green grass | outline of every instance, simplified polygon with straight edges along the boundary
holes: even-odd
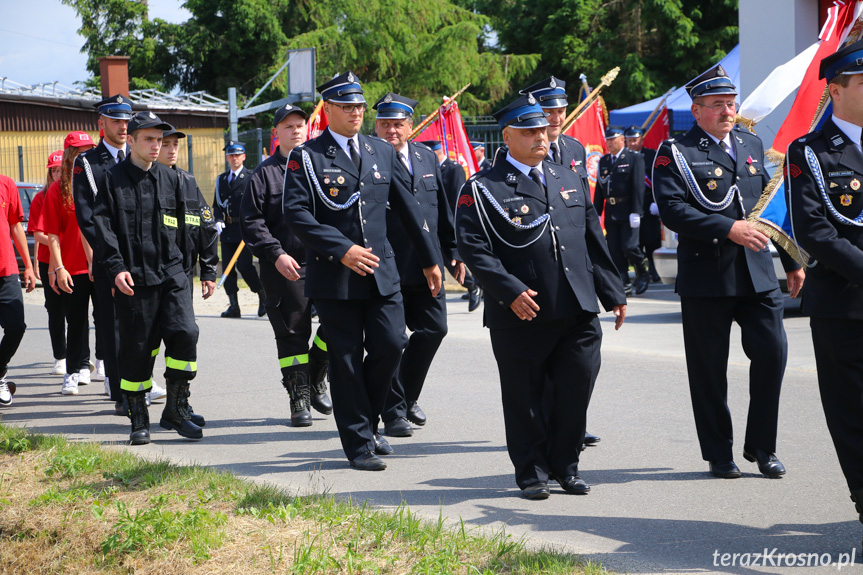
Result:
[[[440,516],[436,521],[421,519],[404,504],[393,510],[383,510],[324,494],[298,497],[274,486],[257,484],[201,466],[178,466],[163,460],[144,460],[128,452],[88,443],[72,443],[62,438],[30,434],[26,430],[0,425],[0,554],[0,571],[14,573],[13,558],[27,555],[31,572],[61,573],[85,570],[100,573],[131,573],[136,563],[166,570],[245,573],[353,573],[588,574],[605,573],[600,566],[551,548],[532,550],[504,530],[483,532]]]

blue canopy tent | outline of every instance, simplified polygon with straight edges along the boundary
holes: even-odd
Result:
[[[684,88],[680,87],[673,92],[667,99],[667,105],[669,112],[669,123],[671,132],[689,131],[694,122],[694,118],[690,110],[691,106],[691,100]],[[661,96],[648,101],[621,109],[609,111],[610,124],[625,126],[636,125],[641,126],[647,119],[661,100]],[[733,82],[735,86],[740,87],[740,48],[739,43],[719,62]]]

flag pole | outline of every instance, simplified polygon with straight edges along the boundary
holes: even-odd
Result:
[[[324,102],[322,98],[317,104],[313,112],[309,116],[308,120],[307,125],[310,126],[319,114],[322,108]]]
[[[216,289],[220,288],[226,280],[228,275],[232,269],[245,246],[245,242],[241,240],[239,245],[225,269],[219,281],[216,286]]]
[[[579,103],[577,107],[570,114],[566,119],[563,124],[562,132],[565,133],[578,118],[581,112],[585,110],[593,101],[603,87],[610,86],[619,73],[621,67],[615,67],[602,77],[599,85],[590,93],[586,99]]]
[[[671,87],[663,96],[655,108],[642,125],[641,128],[646,131],[649,130],[648,126],[650,125],[652,128],[652,122],[655,118],[666,100],[677,87]]]
[[[440,106],[434,112],[425,118],[413,131],[408,138],[410,140],[414,139],[427,125],[436,119],[440,112]],[[448,99],[453,102],[459,96],[466,91],[471,84],[468,83]]]

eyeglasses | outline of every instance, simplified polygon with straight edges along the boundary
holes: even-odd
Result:
[[[711,108],[716,114],[723,112],[727,107],[733,111],[738,109],[740,105],[736,102],[732,101],[730,102],[717,103],[712,105],[707,105],[699,103],[696,104],[700,106],[706,108]]]
[[[333,106],[340,108],[344,113],[348,114],[352,114],[357,111],[364,112],[367,108],[367,103],[344,105],[333,103],[329,103]]]

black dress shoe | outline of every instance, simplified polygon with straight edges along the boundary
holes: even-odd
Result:
[[[466,301],[470,299],[470,292],[465,292],[460,298],[461,300]]]
[[[568,493],[578,495],[585,495],[590,491],[590,487],[579,475],[573,475],[563,478],[565,479],[556,478],[561,487]]]
[[[601,438],[585,431],[584,444],[589,445],[594,445],[600,442]]]
[[[407,415],[407,419],[412,423],[418,426],[423,426],[427,423],[427,418],[425,414],[415,401],[408,404]]]
[[[378,471],[385,470],[387,466],[385,462],[378,457],[373,453],[368,451],[350,461],[350,466],[359,470],[372,471]]]
[[[377,455],[384,456],[390,455],[394,453],[393,449],[385,438],[376,432],[374,435],[375,447],[374,453]]]
[[[743,455],[746,460],[752,462],[757,462],[759,470],[763,475],[772,478],[778,478],[785,474],[786,470],[780,460],[776,457],[774,453],[767,453],[763,451],[755,449],[750,449],[744,446]]]
[[[715,477],[728,479],[739,478],[741,477],[741,473],[739,469],[733,461],[711,461],[709,464],[710,473]]]
[[[550,494],[549,488],[546,482],[541,482],[522,489],[522,495],[525,499],[534,500],[543,500],[548,498]]]
[[[482,296],[482,289],[478,287],[469,292],[469,300],[468,311],[471,312],[475,311],[479,306],[481,302]]]
[[[400,417],[392,421],[384,423],[386,434],[395,437],[409,437],[413,435],[413,430],[411,424],[404,418]]]

